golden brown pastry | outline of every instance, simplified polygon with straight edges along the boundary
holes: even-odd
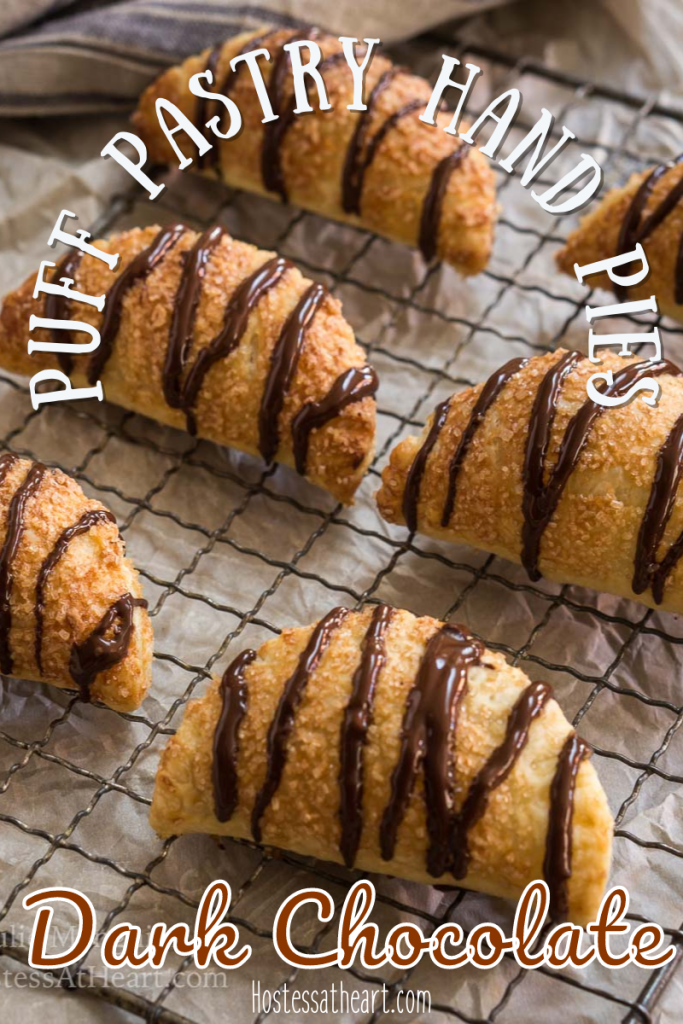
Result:
[[[512,359],[484,384],[461,392],[437,407],[420,437],[407,437],[392,452],[377,499],[382,517],[436,538],[467,543],[524,565],[533,580],[542,576],[640,600],[648,606],[683,612],[683,492],[678,489],[683,461],[683,380],[680,370],[668,361],[623,360],[609,352],[597,367],[578,352],[559,351],[527,360]],[[649,377],[662,388],[658,404],[652,408],[638,395],[626,405],[607,409],[587,398],[586,382],[597,371],[613,371],[613,382],[604,393],[614,398],[626,395],[635,383]]]
[[[0,456],[0,672],[66,688],[78,688],[84,700],[98,699],[117,711],[133,711],[140,706],[151,680],[152,631],[137,574],[126,557],[114,516],[99,502],[86,498],[78,484],[62,472],[8,453]]]
[[[151,824],[161,835],[200,832],[250,839],[323,859],[424,882],[463,883],[466,887],[514,899],[531,880],[545,877],[550,888],[552,915],[584,924],[598,909],[609,872],[612,822],[604,793],[588,757],[589,748],[571,729],[545,683],[534,683],[458,626],[378,605],[357,613],[336,607],[312,627],[289,629],[256,651],[245,651],[232,662],[221,682],[214,680],[205,696],[189,705],[179,729],[162,755],[150,815]]]
[[[565,247],[557,254],[557,264],[562,271],[574,277],[574,264],[582,266],[634,250],[638,242],[643,244],[650,271],[643,281],[629,287],[614,286],[605,272],[585,278],[591,286],[615,291],[619,301],[648,299],[655,294],[659,312],[683,321],[683,182],[683,164],[680,157],[672,164],[663,164],[632,176],[625,186],[612,189],[595,209],[581,220],[580,227],[570,234]],[[614,268],[617,274],[627,276],[640,269],[640,263]]]
[[[132,230],[95,243],[97,248],[121,256],[116,272],[91,255],[67,254],[52,276],[75,278],[75,289],[93,296],[106,295],[104,311],[58,296],[32,299],[35,275],[6,298],[0,316],[0,367],[26,375],[59,364],[77,386],[102,380],[106,397],[114,403],[216,442],[290,465],[345,503],[351,503],[374,451],[376,378],[341,311],[340,303],[321,285],[311,283],[287,260],[233,239],[221,226],[200,234],[180,224]],[[78,319],[96,326],[102,336],[99,347],[89,356],[37,352],[27,355],[30,314],[57,319]],[[60,343],[91,341],[83,332],[54,331]],[[34,341],[49,340],[49,332],[44,327],[33,331]]]
[[[444,111],[433,126],[419,120],[432,91],[428,82],[375,53],[366,73],[364,100],[368,110],[359,113],[346,109],[353,100],[353,80],[338,39],[316,30],[265,29],[255,33],[243,33],[162,73],[143,95],[134,118],[135,127],[155,164],[179,162],[159,124],[154,103],[161,97],[174,103],[205,135],[214,148],[200,159],[195,144],[182,132],[174,136],[184,155],[193,159],[193,168],[220,177],[231,186],[279,198],[333,219],[347,222],[421,249],[427,260],[438,256],[465,274],[476,274],[486,267],[490,254],[497,207],[493,171],[480,151],[443,131],[453,116]],[[314,113],[296,115],[286,42],[313,37],[324,55],[319,66],[332,110],[319,111],[317,97],[311,96]],[[241,111],[244,129],[235,137],[221,141],[205,124],[226,110],[222,104],[195,97],[189,90],[190,77],[207,69],[213,71],[212,91],[230,97]],[[243,61],[233,73],[229,62],[238,55],[265,46],[272,60],[259,60],[276,120],[266,122],[251,76]]]

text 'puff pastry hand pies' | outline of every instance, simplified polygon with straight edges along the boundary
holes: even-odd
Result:
[[[586,382],[597,368],[578,352],[559,351],[527,360],[511,360],[482,385],[462,391],[437,407],[421,437],[408,437],[393,449],[377,499],[382,517],[439,539],[463,542],[523,564],[533,580],[543,576],[639,600],[651,607],[683,612],[683,494],[678,487],[683,467],[683,377],[671,362],[625,361],[610,353],[601,357],[601,371],[612,370],[615,377],[604,393],[615,398],[626,394],[638,380],[654,376],[662,388],[657,406],[646,405],[641,395],[621,407],[605,408],[587,398]]]
[[[97,699],[118,711],[133,711],[140,706],[150,683],[153,638],[151,626],[136,572],[126,557],[114,516],[99,502],[86,498],[78,484],[61,471],[9,454],[0,455],[0,672],[66,688],[78,688],[85,700]]]
[[[115,272],[93,256],[66,255],[52,276],[75,278],[75,289],[92,296],[107,295],[102,314],[89,305],[49,295],[46,301],[32,299],[35,276],[6,298],[0,317],[0,366],[23,375],[58,365],[57,356],[42,352],[26,353],[30,314],[89,322],[101,332],[100,346],[89,356],[62,355],[59,364],[76,384],[102,382],[106,397],[112,402],[213,441],[292,466],[345,503],[350,503],[374,452],[376,375],[368,366],[336,299],[321,285],[308,282],[289,261],[236,240],[219,226],[200,234],[181,224],[132,230],[93,244],[99,249],[122,256]],[[48,340],[49,332],[44,328],[34,331],[34,340]],[[91,340],[73,331],[72,342]],[[64,344],[66,332],[59,328],[56,340]]]
[[[164,72],[144,93],[133,121],[154,163],[179,162],[159,124],[154,106],[158,97],[172,101],[205,135],[214,148],[200,159],[195,144],[181,132],[174,136],[185,155],[194,160],[193,167],[218,176],[231,186],[283,199],[332,219],[348,222],[398,241],[420,247],[426,259],[442,258],[464,274],[476,274],[486,267],[490,255],[497,207],[493,174],[486,158],[477,150],[443,131],[453,117],[447,111],[436,116],[436,125],[429,125],[418,119],[432,93],[429,83],[375,53],[366,72],[363,113],[346,109],[353,101],[353,79],[338,39],[316,30],[273,29],[237,36]],[[332,110],[319,111],[317,95],[309,94],[314,112],[296,116],[286,42],[305,38],[313,38],[324,54],[319,66]],[[213,91],[230,97],[238,105],[244,125],[240,135],[220,141],[205,124],[226,110],[221,103],[196,98],[189,90],[190,77],[209,68],[214,75]],[[259,61],[276,119],[262,124],[264,115],[248,68],[242,62],[233,73],[229,63],[235,56],[265,47],[272,59]]]
[[[634,250],[637,243],[642,243],[651,271],[642,282],[628,287],[614,286],[605,273],[585,277],[588,285],[615,291],[619,301],[648,299],[655,294],[659,311],[683,322],[683,200],[683,156],[672,164],[662,164],[645,172],[633,175],[625,186],[612,189],[595,209],[582,219],[579,227],[569,235],[566,245],[557,255],[558,266],[564,272],[574,277],[574,264],[583,266]],[[627,276],[640,267],[640,263],[614,268],[617,274]]]
[[[452,883],[514,899],[532,879],[547,878],[554,916],[585,923],[598,909],[609,872],[612,820],[586,744],[573,733],[545,683],[534,683],[459,627],[380,605],[357,613],[336,607],[312,627],[288,629],[258,650],[242,652],[202,698],[189,705],[179,729],[162,755],[151,810],[150,823],[162,835],[199,832],[249,839],[331,861],[428,883]]]

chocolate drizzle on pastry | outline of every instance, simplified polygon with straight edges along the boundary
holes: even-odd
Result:
[[[353,678],[351,695],[342,720],[340,743],[340,810],[341,830],[340,849],[346,866],[350,868],[354,866],[362,831],[362,810],[364,786],[364,750],[372,717],[376,686],[381,671],[386,661],[386,634],[395,612],[387,605],[379,605],[374,611],[362,647],[361,659]]]
[[[631,252],[638,243],[644,242],[675,208],[683,196],[683,177],[681,177],[649,215],[643,220],[643,215],[648,201],[660,179],[671,169],[683,161],[683,153],[670,163],[663,163],[654,168],[641,184],[631,200],[621,225],[617,246],[617,253]],[[674,299],[677,304],[683,304],[683,236],[679,243],[675,267],[674,290]],[[621,285],[615,285],[615,293],[621,302],[625,300],[628,288]]]
[[[180,280],[173,304],[162,381],[164,397],[170,408],[181,410],[186,418],[187,431],[197,433],[195,408],[206,376],[215,364],[229,357],[240,344],[248,328],[249,318],[264,297],[295,266],[283,257],[271,257],[237,285],[226,305],[221,328],[212,340],[192,357],[196,320],[201,300],[203,283],[212,258],[228,232],[222,226],[214,226],[199,236],[193,245],[182,253]],[[279,422],[286,397],[291,387],[308,331],[330,292],[322,284],[310,284],[284,323],[274,344],[259,411],[259,449],[268,463],[276,458],[280,444]],[[157,267],[188,229],[179,224],[161,230],[149,246],[132,259],[108,291],[99,347],[88,365],[88,381],[95,383],[111,355],[121,321],[122,303],[128,290]],[[294,419],[292,443],[300,471],[305,473],[309,434],[335,417],[348,405],[376,392],[377,379],[371,367],[351,368],[333,382],[329,392],[318,400],[306,403]]]
[[[103,523],[117,523],[114,515],[108,510],[103,508],[86,511],[75,524],[63,530],[50,553],[43,562],[37,579],[34,612],[36,626],[35,635],[35,658],[39,673],[43,675],[42,650],[44,605],[46,587],[50,577],[59,562],[66,552],[73,539],[88,532],[94,527]]]
[[[29,469],[23,481],[15,492],[9,505],[6,522],[4,543],[0,552],[0,671],[6,675],[11,674],[13,666],[10,644],[10,634],[12,623],[11,598],[14,579],[13,565],[24,533],[27,503],[37,494],[47,469],[42,463],[34,463]],[[4,459],[13,458],[4,455]]]
[[[551,687],[543,682],[536,682],[529,685],[522,693],[512,709],[508,719],[504,740],[491,754],[472,782],[459,812],[452,822],[450,846],[453,856],[451,871],[455,878],[461,879],[466,876],[470,859],[468,836],[470,831],[485,813],[491,793],[506,780],[518,759],[528,740],[531,724],[540,713],[552,695]]]
[[[462,141],[459,147],[440,161],[434,169],[428,190],[423,203],[418,244],[425,260],[429,262],[437,255],[438,247],[438,237],[444,199],[451,177],[455,170],[461,166],[469,151],[469,146]]]
[[[569,352],[562,355],[543,376],[535,396],[529,420],[523,467],[521,562],[533,581],[541,578],[539,563],[542,538],[556,511],[572,473],[576,468],[596,422],[607,408],[588,398],[572,416],[562,437],[554,466],[548,471],[547,463],[551,437],[563,385],[568,376],[585,357],[580,352]],[[659,452],[651,491],[641,524],[634,557],[633,592],[640,595],[649,585],[656,603],[662,603],[666,581],[683,555],[683,530],[661,561],[657,563],[657,553],[673,510],[683,467],[683,420],[682,416],[675,422]],[[440,522],[442,528],[448,528],[455,506],[458,478],[472,440],[487,412],[509,380],[524,367],[526,360],[512,360],[491,376],[479,394],[450,462],[446,497]],[[447,420],[452,398],[436,406],[431,426],[408,471],[402,502],[403,517],[410,532],[417,530],[420,491],[428,460],[440,437]],[[680,376],[682,371],[668,360],[628,364],[614,375],[612,383],[602,387],[602,394],[614,398],[624,396],[638,380],[665,375]]]
[[[366,144],[371,121],[379,98],[387,90],[393,79],[404,70],[392,65],[380,77],[371,92],[366,105],[366,109],[360,113],[345,156],[342,181],[342,207],[346,213],[360,215],[363,180],[369,163],[366,159]]]
[[[65,278],[73,281],[83,256],[82,250],[73,249],[57,264],[50,283],[56,283]],[[49,319],[70,320],[70,307],[71,301],[67,296],[59,294],[48,294],[45,299],[44,316]],[[69,375],[73,367],[73,356],[66,352],[58,352],[57,357],[59,365],[63,372]],[[71,332],[66,332],[57,328],[51,328],[53,344],[63,344],[71,341]]]
[[[574,800],[578,773],[582,760],[590,754],[590,746],[575,733],[571,733],[563,746],[550,790],[550,815],[543,872],[550,891],[550,916],[555,921],[566,920],[568,912],[568,884],[572,871],[572,835]]]
[[[650,585],[656,603],[662,603],[666,581],[683,554],[683,531],[670,547],[661,563],[657,563],[657,553],[673,510],[683,469],[683,414],[676,421],[658,454],[654,477],[646,509],[641,524],[638,537],[632,587],[634,593],[640,594]]]
[[[18,457],[11,453],[6,453],[0,457],[0,485],[1,485],[12,468],[18,462]]]
[[[413,100],[388,114],[370,137],[371,122],[380,98],[389,89],[397,75],[411,73],[404,68],[391,66],[380,75],[371,92],[364,110],[360,111],[345,154],[340,184],[340,205],[346,214],[360,216],[365,177],[383,140],[403,118],[423,107],[425,100]],[[305,30],[300,29],[284,38],[276,55],[266,87],[271,106],[276,118],[264,124],[261,152],[261,178],[265,190],[278,194],[283,202],[288,202],[288,190],[283,168],[282,153],[284,141],[295,119],[296,97],[286,92],[286,76],[291,63],[289,51],[284,49],[286,44],[305,38],[315,39],[318,30],[310,28]],[[435,166],[422,207],[418,246],[428,262],[437,255],[439,230],[444,199],[451,176],[463,163],[471,147],[463,142]],[[334,66],[347,64],[344,50],[337,50],[323,58],[316,69],[322,74]],[[270,29],[265,33],[247,40],[236,56],[240,56],[264,45],[276,29]],[[210,134],[205,125],[207,115],[206,100],[197,100],[195,111],[195,122],[206,137]],[[212,150],[199,160],[200,168],[220,163],[218,141],[214,140]],[[229,69],[217,91],[227,96],[234,86],[238,73]],[[208,69],[215,72],[221,51],[220,47],[209,56]]]
[[[238,346],[247,328],[250,315],[265,294],[278,283],[291,266],[288,260],[274,256],[240,283],[233,293],[227,305],[221,330],[207,346],[201,349],[188,373],[182,393],[181,406],[187,415],[187,429],[192,434],[196,434],[196,421],[193,411],[206,375],[215,364],[228,357]]]
[[[275,459],[279,446],[279,418],[286,395],[290,389],[307,332],[318,310],[326,299],[328,292],[322,284],[312,284],[303,295],[286,321],[271,354],[270,365],[264,388],[259,415],[259,449],[264,460],[269,463]]]
[[[175,245],[187,229],[180,223],[160,230],[150,246],[138,254],[119,275],[107,293],[102,324],[100,330],[100,344],[91,357],[88,365],[87,374],[88,383],[92,385],[96,384],[113,352],[114,343],[120,327],[123,302],[129,290],[140,281],[145,280]]]
[[[442,527],[447,527],[453,512],[456,494],[457,480],[463,461],[474,437],[486,414],[510,379],[525,366],[528,360],[521,358],[511,360],[492,375],[485,384],[476,401],[468,422],[462,433],[457,447],[449,465],[447,494],[441,521]]]
[[[433,415],[432,423],[424,442],[418,451],[410,468],[405,485],[402,503],[402,513],[408,529],[413,532],[417,529],[418,519],[418,505],[422,482],[428,459],[438,440],[447,419],[451,402],[450,398],[437,406]]]
[[[424,766],[424,785],[429,841],[426,866],[429,874],[437,878],[449,869],[450,857],[450,830],[453,805],[455,738],[460,707],[466,691],[469,667],[479,663],[484,650],[483,645],[460,627],[453,625],[443,625],[429,640],[413,687],[408,696],[402,726],[399,758],[392,774],[390,799],[383,815],[380,833],[380,847],[382,858],[388,861],[394,856],[398,830],[404,818],[421,766]]]
[[[134,598],[129,592],[117,599],[104,615],[96,627],[82,642],[73,644],[69,665],[71,677],[80,689],[81,697],[84,702],[89,702],[91,698],[91,687],[98,675],[123,661],[128,654],[134,626],[134,612],[136,607],[147,608],[147,602],[143,599]]]
[[[215,797],[215,809],[217,819],[222,822],[230,819],[238,803],[238,784],[237,763],[239,739],[239,728],[247,709],[247,686],[245,678],[246,668],[256,659],[256,650],[246,650],[233,661],[224,674],[221,684],[221,712],[214,738],[212,777]]]
[[[352,368],[346,371],[336,379],[329,391],[322,399],[306,403],[296,415],[292,423],[292,438],[296,469],[300,474],[305,475],[310,434],[338,416],[346,407],[367,397],[375,396],[378,386],[378,378],[373,368],[367,365],[359,368]]]
[[[559,398],[561,382],[575,365],[583,358],[580,353],[569,353],[549,370],[538,391],[531,422],[524,465],[524,478],[522,562],[532,580],[538,580],[541,574],[538,567],[541,539],[556,510],[571,475],[576,467],[596,421],[605,412],[605,407],[588,398],[570,420],[561,441],[557,459],[548,480],[544,483],[546,457],[551,429]],[[657,362],[643,362],[629,365],[614,375],[612,384],[602,389],[605,395],[611,397],[624,396],[636,381],[648,376],[656,377],[664,374],[679,375],[679,369],[665,359]],[[641,554],[637,550],[635,558],[637,565]]]
[[[509,777],[527,744],[532,725],[553,695],[550,686],[543,682],[531,683],[522,691],[509,712],[503,738],[473,778],[457,813],[454,808],[456,732],[471,667],[481,664],[484,646],[461,626],[443,624],[427,641],[414,684],[407,695],[402,723],[399,754],[390,779],[390,795],[379,826],[379,851],[386,862],[394,858],[398,835],[422,769],[424,773],[424,796],[428,836],[427,871],[435,878],[450,872],[455,879],[466,878],[470,865],[469,833],[486,812],[491,795]],[[340,853],[347,867],[354,867],[363,831],[364,751],[372,723],[378,680],[387,660],[387,634],[397,612],[386,605],[377,605],[369,619],[339,732]],[[293,674],[287,679],[267,735],[266,776],[252,808],[251,831],[256,843],[262,839],[261,821],[280,784],[297,710],[309,681],[336,632],[351,613],[346,609],[334,608],[313,629]],[[581,761],[591,753],[588,746],[572,732],[561,750],[551,787],[544,875],[550,888],[553,913],[567,916],[567,881],[571,874],[572,820],[575,786]],[[248,691],[245,672],[259,655],[249,649],[236,658],[225,673],[220,688],[221,710],[214,734],[212,774],[216,818],[228,822],[237,808],[239,731],[247,709]]]
[[[147,602],[126,593],[112,605],[95,628],[85,640],[72,646],[69,665],[70,673],[84,700],[89,700],[90,688],[96,676],[124,659],[128,652],[133,629],[133,616],[135,607],[147,607]],[[12,623],[11,601],[14,578],[13,568],[26,527],[28,502],[37,496],[41,485],[49,471],[42,463],[31,463],[24,478],[15,491],[9,503],[6,517],[4,542],[0,550],[0,671],[7,676],[14,670],[10,642]],[[36,582],[34,611],[35,623],[35,657],[39,673],[43,674],[42,651],[45,590],[52,573],[73,539],[102,523],[116,521],[112,513],[105,509],[93,509],[84,513],[75,524],[63,530],[40,568]],[[9,471],[19,460],[9,452],[0,458],[0,485],[4,481]]]
[[[191,350],[196,316],[201,294],[201,288],[209,260],[221,240],[228,233],[220,226],[216,226],[201,234],[194,245],[186,254],[180,284],[175,298],[163,375],[163,390],[166,401],[171,408],[184,408],[182,377]]]
[[[293,675],[287,680],[274,717],[268,732],[266,777],[257,795],[252,812],[251,825],[252,834],[256,842],[261,841],[261,820],[279,786],[287,758],[287,746],[293,727],[295,715],[310,677],[317,668],[335,632],[343,624],[350,611],[344,608],[334,608],[315,627]]]
[[[267,87],[268,97],[277,120],[268,121],[264,126],[261,160],[262,181],[265,189],[279,194],[283,202],[287,202],[287,190],[282,167],[282,156],[281,151],[283,140],[295,117],[296,100],[293,95],[285,106],[285,79],[291,60],[289,52],[284,48],[287,43],[303,38],[301,32],[297,31],[286,38],[276,57]],[[318,67],[319,72],[324,70],[324,59]],[[315,33],[312,29],[308,38],[314,38]]]

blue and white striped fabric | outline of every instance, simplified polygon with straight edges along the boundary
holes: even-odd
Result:
[[[161,69],[240,31],[268,24],[295,24],[300,19],[348,35],[380,37],[384,43],[408,37],[459,15],[477,12],[507,0],[435,0],[419,9],[411,0],[380,0],[371,4],[350,0],[267,0],[251,6],[225,0],[2,0],[0,7],[0,117],[126,110]]]

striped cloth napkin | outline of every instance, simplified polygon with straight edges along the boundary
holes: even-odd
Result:
[[[318,24],[337,34],[379,37],[384,43],[406,38],[457,16],[475,13],[508,0],[432,0],[431,5],[416,5],[410,0],[377,0],[371,4],[347,0],[269,0],[257,5],[245,5],[229,0],[65,0],[1,0],[0,5],[0,116],[19,116],[127,110],[143,89],[163,68],[243,30],[267,24]]]

